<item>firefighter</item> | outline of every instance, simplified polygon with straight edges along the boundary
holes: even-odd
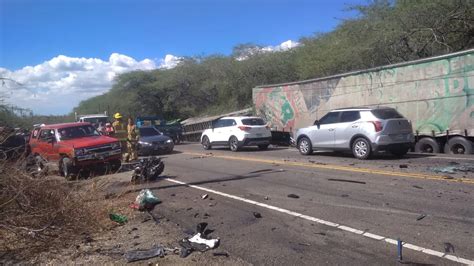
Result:
[[[128,159],[131,161],[137,160],[138,158],[137,152],[138,146],[139,134],[138,136],[137,130],[132,118],[128,118],[127,133],[127,151]]]
[[[123,160],[124,158],[126,162],[127,156],[126,152],[127,142],[127,129],[126,125],[122,122],[122,115],[119,113],[115,113],[114,116],[115,121],[114,121],[112,125],[113,129],[113,133],[112,136],[120,141],[121,145],[122,153]]]

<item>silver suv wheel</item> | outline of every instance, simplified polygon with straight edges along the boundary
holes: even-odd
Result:
[[[371,152],[371,148],[370,145],[366,139],[362,138],[358,138],[353,144],[352,149],[352,151],[355,157],[359,159],[365,159],[369,158]]]
[[[305,137],[303,137],[299,140],[298,144],[298,148],[301,154],[306,155],[312,154],[313,150],[312,149],[311,143],[309,139]]]

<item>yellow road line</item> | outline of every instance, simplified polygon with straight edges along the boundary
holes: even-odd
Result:
[[[445,181],[450,182],[457,182],[461,183],[474,184],[474,180],[466,178],[460,178],[446,179],[446,177],[419,173],[394,172],[373,169],[365,168],[361,168],[345,166],[333,165],[326,164],[326,165],[308,163],[300,162],[292,162],[281,160],[271,160],[254,157],[244,157],[236,156],[220,155],[212,154],[212,155],[200,153],[187,152],[183,152],[183,154],[197,156],[210,157],[233,160],[237,160],[255,162],[265,163],[270,164],[277,164],[291,166],[295,166],[312,168],[344,171],[362,173],[376,174],[390,176],[408,177],[413,178],[431,180]]]

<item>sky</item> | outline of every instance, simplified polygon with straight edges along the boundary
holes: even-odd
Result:
[[[0,77],[3,81],[0,85],[0,93],[7,96],[8,103],[33,110],[35,114],[67,114],[82,100],[102,94],[111,88],[116,75],[129,71],[174,67],[182,56],[205,56],[215,54],[230,55],[234,46],[245,43],[252,43],[264,46],[267,51],[277,51],[290,49],[299,45],[298,40],[316,33],[332,31],[343,19],[354,17],[356,13],[346,10],[351,4],[367,3],[362,0],[174,0],[0,0]]]

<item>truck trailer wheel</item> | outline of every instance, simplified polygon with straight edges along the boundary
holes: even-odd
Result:
[[[472,154],[473,152],[473,143],[470,141],[462,137],[452,137],[446,144],[444,150],[445,153],[450,154]]]
[[[416,143],[415,148],[415,152],[422,153],[439,153],[440,151],[440,147],[439,143],[435,140],[429,137],[426,137],[422,138]]]

